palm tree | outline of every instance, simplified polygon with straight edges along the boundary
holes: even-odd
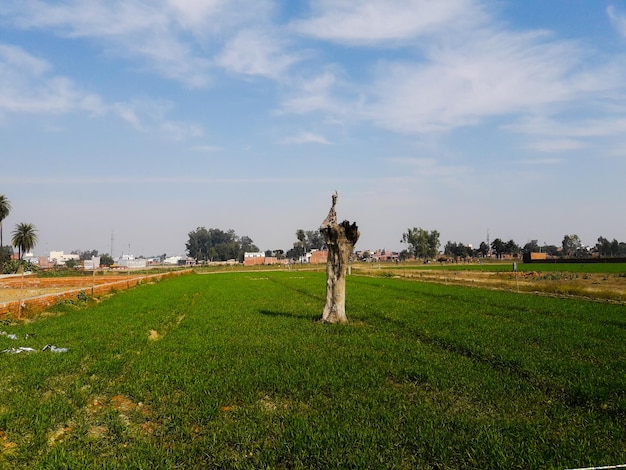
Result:
[[[25,253],[29,251],[34,247],[38,240],[37,231],[34,225],[29,223],[18,223],[12,234],[13,235],[12,242],[13,246],[18,248],[19,259],[22,259]]]
[[[0,251],[3,246],[2,231],[2,222],[9,214],[12,207],[9,200],[4,195],[0,194]]]

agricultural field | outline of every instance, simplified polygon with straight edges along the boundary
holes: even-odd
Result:
[[[421,468],[426,469],[483,468],[561,469],[626,464],[626,308],[623,304],[546,296],[418,281],[419,277],[351,275],[347,282],[348,325],[323,325],[315,322],[324,305],[325,274],[318,271],[258,271],[184,275],[124,291],[97,302],[85,298],[63,303],[25,322],[3,321],[0,330],[0,382],[0,468]],[[34,349],[13,354],[18,347]]]
[[[427,264],[403,263],[397,265],[390,263],[358,263],[354,265],[354,272],[375,276],[398,277],[423,281],[454,285],[459,285],[551,295],[575,297],[616,302],[626,302],[626,263],[579,263],[563,264],[537,263],[525,264],[518,261],[513,271],[513,260],[508,262],[474,263]]]

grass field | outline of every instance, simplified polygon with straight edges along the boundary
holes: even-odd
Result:
[[[28,323],[0,325],[0,330],[17,336],[17,341],[0,334],[0,350],[26,345],[39,352],[0,355],[0,468],[431,468],[572,468],[626,463],[626,306],[441,285],[392,278],[349,276],[347,290],[348,326],[323,325],[313,322],[323,309],[325,281],[323,272],[291,272],[192,274],[121,292],[95,304],[83,301],[67,303]],[[40,351],[46,343],[70,350],[64,353]]]

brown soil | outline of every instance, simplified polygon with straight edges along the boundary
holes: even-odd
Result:
[[[71,290],[83,288],[88,291],[90,287],[117,281],[123,281],[128,276],[116,275],[111,276],[105,276],[89,277],[91,276],[77,277],[43,278],[28,276],[23,278],[19,277],[0,278],[0,303],[27,299],[49,294],[64,292]]]

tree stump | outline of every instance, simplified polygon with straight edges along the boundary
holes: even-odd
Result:
[[[338,196],[336,192],[332,197],[332,205],[328,215],[320,227],[321,232],[328,248],[328,257],[326,267],[327,280],[326,285],[326,301],[322,315],[319,321],[325,323],[347,323],[348,321],[345,311],[345,281],[349,260],[355,245],[361,235],[355,222],[351,224],[346,220],[338,224],[335,208]]]

